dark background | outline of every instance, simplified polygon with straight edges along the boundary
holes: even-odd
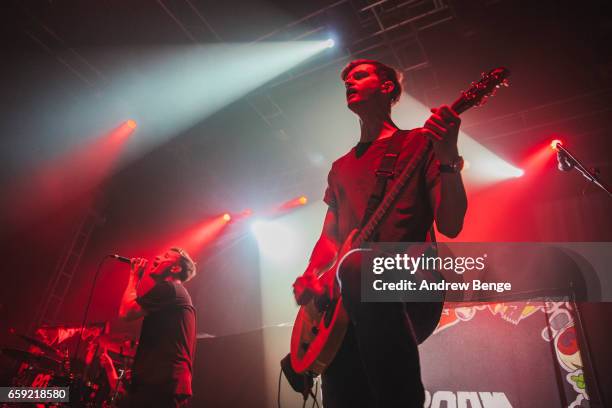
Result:
[[[374,7],[387,28],[439,4],[443,11],[375,36],[377,24],[365,1],[330,2],[240,1],[209,2],[198,0],[77,2],[79,1],[9,1],[2,4],[1,124],[0,181],[5,191],[43,163],[68,150],[83,137],[114,126],[113,113],[122,109],[109,99],[117,68],[139,72],[146,69],[139,50],[224,42],[249,42],[280,29],[266,40],[288,40],[321,26],[315,40],[333,32],[339,44],[332,50],[314,58],[166,140],[126,162],[97,189],[73,198],[59,209],[32,217],[11,206],[10,194],[2,194],[0,235],[3,282],[0,292],[0,338],[3,344],[15,343],[8,331],[29,332],[48,282],[74,236],[75,229],[93,207],[99,221],[84,252],[59,315],[58,324],[79,323],[98,262],[105,253],[145,254],[164,237],[215,214],[247,208],[264,209],[305,193],[315,202],[322,196],[329,164],[357,140],[357,121],[342,107],[342,85],[337,76],[342,66],[353,57],[376,57],[405,70],[405,91],[428,107],[450,102],[482,71],[501,64],[512,69],[512,85],[483,109],[471,111],[463,116],[462,130],[509,163],[524,163],[536,148],[558,134],[585,164],[599,168],[603,180],[612,180],[610,129],[612,85],[612,19],[604,11],[604,2],[526,1],[389,1]],[[457,240],[520,241],[612,241],[612,221],[609,198],[577,175],[558,172],[552,159],[525,191],[514,185],[472,193],[466,228]],[[193,255],[202,266],[200,275],[188,286],[199,314],[198,331],[220,335],[249,332],[267,324],[260,311],[264,302],[258,277],[259,255],[254,237],[245,234],[239,242],[227,241]],[[114,320],[127,275],[120,265],[106,268],[96,291],[90,316],[91,321]],[[265,113],[266,97],[275,102],[281,113],[271,122]],[[608,335],[605,324],[595,323],[591,331],[594,343]],[[289,271],[277,280],[287,289],[299,271]],[[601,322],[605,313],[590,305],[590,321]],[[28,199],[44,208],[44,198],[34,193]],[[223,257],[213,255],[228,242],[233,243]],[[289,23],[317,12],[302,23],[285,28]],[[148,134],[139,126],[138,139]]]

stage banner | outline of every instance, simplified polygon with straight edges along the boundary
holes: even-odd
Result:
[[[445,304],[441,320],[433,335],[420,346],[423,379],[426,389],[426,408],[478,408],[589,407],[588,397],[585,386],[582,358],[578,346],[573,307],[569,302],[532,302],[526,301],[505,303]]]

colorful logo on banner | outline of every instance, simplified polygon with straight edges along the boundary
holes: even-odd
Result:
[[[472,320],[478,312],[488,312],[494,316],[502,319],[510,324],[517,325],[522,321],[539,312],[546,313],[547,325],[542,328],[541,337],[545,341],[553,344],[558,364],[565,372],[565,392],[570,401],[568,408],[588,407],[588,396],[586,392],[583,369],[583,365],[578,347],[577,336],[574,324],[573,309],[570,303],[564,302],[528,302],[494,303],[475,306],[461,306],[455,307],[450,303],[445,305],[440,321],[435,331],[434,335],[458,324]],[[490,406],[484,399],[480,398],[483,407]],[[435,397],[438,393],[431,398],[431,406],[434,407]],[[502,398],[503,393],[492,393],[499,394],[496,398]],[[462,396],[456,395],[455,400]]]

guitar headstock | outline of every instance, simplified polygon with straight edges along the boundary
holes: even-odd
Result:
[[[452,104],[452,109],[459,114],[475,106],[482,106],[487,100],[487,98],[494,95],[497,89],[501,86],[508,87],[508,78],[511,72],[506,68],[502,67],[498,67],[486,73],[482,73],[481,79],[477,82],[473,82],[467,91],[463,91],[461,97]]]

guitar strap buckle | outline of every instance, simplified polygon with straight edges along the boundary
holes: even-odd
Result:
[[[361,226],[363,228],[380,203],[384,195],[386,187],[387,181],[396,175],[395,166],[400,153],[405,132],[397,130],[391,138],[390,142],[381,160],[379,167],[375,172],[376,178],[377,178],[374,190],[371,194],[361,222]]]

